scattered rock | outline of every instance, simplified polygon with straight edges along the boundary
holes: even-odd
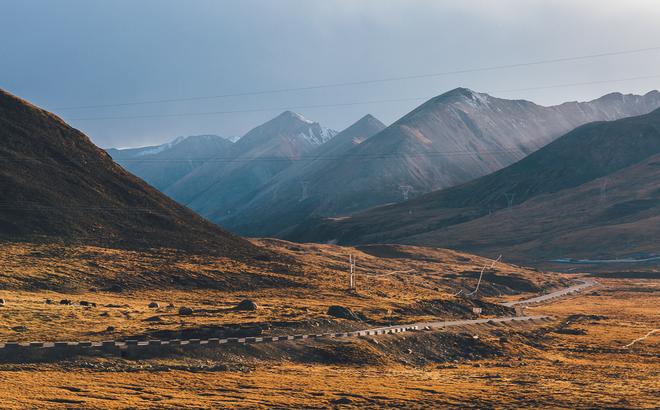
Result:
[[[332,401],[333,404],[352,404],[352,400],[346,397],[341,397],[343,398],[340,398],[333,400]]]
[[[15,326],[10,329],[16,332],[24,332],[28,330],[29,329],[25,326]]]
[[[148,318],[144,320],[146,321],[149,322],[161,322],[164,320],[159,316],[153,316]]]
[[[82,301],[79,302],[80,306],[95,307],[97,306],[96,303],[82,300]]]
[[[72,301],[67,299],[62,299],[59,303],[62,305],[72,305]]]
[[[173,308],[176,306],[172,303],[169,303],[167,307],[168,308]]]
[[[334,317],[346,319],[351,320],[359,320],[358,316],[350,309],[342,306],[334,305],[328,308],[327,314]]]
[[[0,307],[5,306],[5,300],[1,298],[0,299]]]
[[[258,309],[258,308],[257,304],[253,301],[248,299],[245,299],[240,302],[235,308],[237,310],[250,311],[254,311]]]
[[[152,302],[148,304],[148,307],[151,308],[158,308],[161,306],[156,302]]]
[[[112,285],[106,289],[107,291],[116,293],[120,293],[123,291],[123,287],[117,284],[114,284]]]
[[[410,348],[406,350],[407,354],[412,354],[413,353],[412,348],[411,350]]]
[[[579,328],[562,328],[555,330],[554,333],[570,335],[586,335],[587,333],[585,329]]]
[[[113,332],[117,329],[113,326],[109,326],[106,328],[106,332]]]
[[[51,299],[46,299],[45,302],[47,304],[52,304],[55,302]]]
[[[193,314],[193,309],[183,306],[179,308],[178,313],[180,315],[188,316]]]
[[[99,315],[102,317],[108,317],[110,316],[108,312],[103,312]]]

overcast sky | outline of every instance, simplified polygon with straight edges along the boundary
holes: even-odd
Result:
[[[460,85],[506,98],[523,98],[546,105],[573,100],[588,100],[612,91],[641,93],[660,88],[660,50],[578,61],[369,84],[208,100],[71,110],[66,107],[194,97],[396,77],[660,46],[660,1],[496,0],[316,0],[0,0],[0,87],[55,112],[88,135],[101,147],[125,147],[162,143],[178,136],[201,134],[240,135],[280,113],[280,108],[380,100],[431,97]],[[419,100],[294,109],[308,118],[339,131],[368,112],[389,124],[423,101]],[[264,109],[269,111],[180,117],[101,120],[92,118]],[[599,84],[521,91],[509,90],[654,75],[659,77]]]

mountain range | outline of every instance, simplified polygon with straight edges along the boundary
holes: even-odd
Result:
[[[224,156],[231,152],[232,141],[216,135],[197,135],[199,136],[179,137],[171,142],[157,146],[131,149],[108,149],[107,151],[115,161],[132,173],[139,176],[153,186],[162,191],[166,190],[174,183],[200,166],[207,160],[220,156]]]
[[[372,115],[366,115],[355,123],[338,134],[332,139],[311,152],[305,159],[298,161],[271,179],[243,203],[234,214],[226,218],[219,218],[219,222],[247,235],[267,235],[285,230],[299,222],[301,217],[317,213],[321,210],[336,207],[330,189],[323,189],[326,179],[331,178],[335,162],[344,158],[352,149],[387,127]]]
[[[288,236],[297,240],[346,243],[398,243],[448,247],[489,255],[506,254],[509,260],[532,262],[566,257],[609,258],[620,256],[648,255],[657,252],[657,239],[660,235],[660,108],[648,114],[612,121],[591,123],[577,128],[520,161],[499,171],[458,186],[430,193],[406,202],[374,208],[348,217],[310,220]]]
[[[261,188],[257,194],[231,215],[211,215],[212,220],[244,235],[265,236],[287,236],[296,223],[310,216],[335,216],[353,213],[373,206],[402,201],[431,191],[454,186],[496,171],[521,159],[579,125],[598,120],[610,120],[647,113],[660,106],[660,93],[655,91],[642,96],[613,93],[589,102],[571,102],[546,108],[528,101],[501,99],[461,87],[426,102],[393,124],[361,142],[321,159],[325,164],[306,175],[302,172],[284,173]],[[325,147],[321,146],[316,154],[320,156]]]
[[[660,93],[656,90],[643,95],[612,93],[588,102],[572,102],[546,107],[522,100],[507,100],[461,87],[427,101],[388,127],[369,114],[338,134],[293,112],[286,112],[249,132],[233,145],[224,140],[217,146],[200,148],[206,155],[174,153],[177,148],[185,146],[185,140],[154,154],[154,147],[146,147],[149,154],[127,159],[113,153],[118,161],[174,199],[198,212],[212,221],[243,235],[289,237],[300,222],[308,218],[346,215],[384,204],[401,202],[433,191],[461,184],[499,170],[520,160],[574,128],[593,121],[612,120],[647,113],[660,106]],[[143,151],[126,150],[119,155],[134,155]]]

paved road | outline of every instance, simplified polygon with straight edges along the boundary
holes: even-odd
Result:
[[[587,288],[592,287],[599,285],[599,283],[592,279],[581,279],[580,282],[582,283],[565,288],[543,295],[536,297],[519,301],[515,301],[511,302],[503,303],[504,306],[510,307],[524,305],[536,304],[541,303],[567,295],[572,293],[576,293],[581,291]]]
[[[271,342],[310,339],[325,338],[361,337],[373,335],[390,334],[417,330],[421,328],[443,328],[490,323],[499,323],[534,320],[548,320],[551,316],[538,315],[534,316],[505,317],[464,320],[422,322],[411,324],[383,327],[347,332],[315,334],[304,334],[289,336],[250,337],[221,339],[217,338],[204,339],[170,340],[155,340],[141,341],[135,340],[94,342],[90,341],[68,342],[10,342],[0,343],[0,353],[5,349],[67,349],[71,350],[88,349],[104,349],[109,351],[160,346],[191,346],[202,345],[213,346],[227,344],[267,343]],[[544,295],[520,301],[504,303],[505,306],[514,306],[541,303],[597,285],[598,283],[590,279],[585,279],[579,284]]]

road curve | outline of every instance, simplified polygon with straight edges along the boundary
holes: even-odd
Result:
[[[572,293],[576,293],[588,288],[599,285],[599,283],[592,279],[586,278],[579,280],[581,283],[565,288],[546,294],[528,299],[504,303],[502,305],[509,307],[542,303],[547,301],[565,296]]]

